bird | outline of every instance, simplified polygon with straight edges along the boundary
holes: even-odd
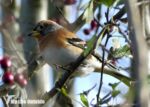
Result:
[[[77,59],[81,54],[84,50],[81,48],[77,46],[73,45],[74,44],[83,45],[81,46],[86,46],[86,42],[82,40],[74,33],[70,31],[66,28],[51,20],[43,20],[39,22],[38,22],[32,30],[28,35],[29,36],[35,38],[37,42],[39,50],[40,50],[40,54],[46,62],[47,63],[56,71],[59,69],[65,72],[63,68],[63,70],[55,66],[57,65],[65,66],[69,65],[77,60]],[[100,71],[102,66],[102,62],[97,59],[97,58],[90,54],[87,58],[83,60],[83,61],[80,65],[75,71],[73,75],[76,77],[79,77],[88,75],[95,71]],[[125,80],[130,80],[130,78],[128,77],[123,75],[115,70],[112,70],[112,67],[104,66],[104,73],[115,77],[120,80],[126,79]]]

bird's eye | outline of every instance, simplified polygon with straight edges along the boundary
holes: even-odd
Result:
[[[33,30],[40,31],[42,31],[44,27],[45,26],[40,24],[36,26],[35,27]]]
[[[39,28],[42,29],[45,27],[42,25],[40,25]]]
[[[38,31],[42,31],[44,27],[43,25],[39,25],[37,28]]]
[[[38,23],[40,24],[37,24],[33,30],[38,32],[42,35],[40,36],[45,36],[45,31],[46,27],[48,26],[42,23]]]

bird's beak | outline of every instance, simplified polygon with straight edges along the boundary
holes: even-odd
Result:
[[[36,38],[39,38],[40,36],[40,32],[36,31],[33,31],[29,33],[28,36]]]

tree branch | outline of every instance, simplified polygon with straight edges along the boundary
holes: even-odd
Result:
[[[143,29],[143,27],[141,23],[141,17],[139,8],[137,4],[140,1],[138,0],[126,0],[126,4],[128,11],[129,28],[130,32],[130,38],[132,42],[131,43],[133,44],[131,44],[133,56],[134,58],[132,62],[133,70],[131,73],[132,77],[136,80],[135,84],[132,88],[130,92],[132,93],[129,97],[130,100],[129,103],[136,104],[136,106],[147,107],[148,107],[149,94],[150,94],[148,90],[149,89],[147,81],[148,71],[148,51],[144,36]],[[141,1],[143,0],[139,0]],[[136,15],[136,19],[135,17]]]

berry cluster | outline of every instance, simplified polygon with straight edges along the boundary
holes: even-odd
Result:
[[[27,81],[24,77],[23,74],[19,73],[21,74],[17,73],[14,75],[12,71],[8,69],[10,68],[12,64],[10,58],[8,56],[4,56],[1,60],[0,58],[0,65],[4,72],[3,77],[2,75],[2,80],[5,84],[10,85],[14,85],[15,81],[17,83],[22,87],[26,86],[27,85]]]
[[[86,27],[83,31],[85,35],[89,35],[91,31],[98,27],[98,24],[96,20],[94,20],[96,19],[92,20],[90,24],[90,28],[89,29],[87,28]]]

